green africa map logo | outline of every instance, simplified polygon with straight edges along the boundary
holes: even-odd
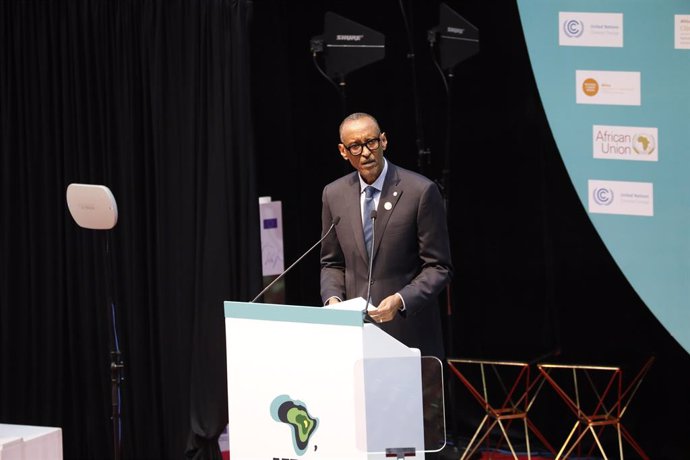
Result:
[[[299,455],[303,455],[306,451],[310,439],[318,425],[318,419],[310,416],[303,402],[291,399],[288,395],[280,395],[274,399],[271,405],[270,410],[272,418],[277,421],[288,424],[292,429],[294,450]]]

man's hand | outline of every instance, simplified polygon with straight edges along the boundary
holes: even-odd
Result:
[[[399,310],[403,305],[401,297],[397,294],[393,294],[383,299],[376,309],[370,312],[370,317],[378,323],[390,321],[394,319]]]
[[[326,303],[327,305],[331,305],[337,303],[341,302],[340,301],[338,298],[338,297],[333,296],[328,299]]]

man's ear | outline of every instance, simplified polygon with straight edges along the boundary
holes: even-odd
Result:
[[[381,142],[382,150],[386,151],[385,150],[387,147],[387,138],[385,132],[382,132],[380,138],[381,138]]]
[[[342,143],[337,145],[340,153],[343,158],[343,159],[348,160],[347,150],[343,144]]]

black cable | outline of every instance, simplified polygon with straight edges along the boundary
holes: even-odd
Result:
[[[427,36],[430,46],[430,52],[433,63],[440,75],[442,80],[446,97],[446,121],[444,149],[444,162],[441,179],[436,181],[442,194],[447,217],[450,217],[450,206],[449,202],[450,190],[450,157],[451,135],[451,124],[452,102],[450,85],[434,51],[438,30],[433,29],[428,32]],[[446,327],[447,349],[451,356],[454,355],[454,340],[453,327],[451,323],[451,317],[453,316],[451,286],[450,282],[445,288],[446,298],[446,310],[447,322]],[[449,394],[453,392],[449,387]],[[451,78],[453,74],[449,72]]]
[[[424,168],[430,164],[430,149],[425,146],[424,139],[423,128],[419,106],[419,99],[417,78],[416,71],[413,35],[402,0],[399,0],[399,4],[407,37],[409,50],[407,56],[410,59],[412,80],[413,96],[417,137],[416,141],[418,156],[418,165],[420,172],[424,173]]]
[[[312,52],[312,59],[317,70],[324,78],[328,80],[331,85],[335,88],[339,95],[341,100],[341,105],[343,116],[343,118],[346,114],[347,106],[346,108],[345,85],[344,79],[340,84],[338,84],[326,74],[326,72],[322,69],[318,62],[317,56],[317,52]]]
[[[434,47],[433,41],[431,44],[430,42],[430,47],[432,50],[432,61],[435,67],[438,71],[441,77],[444,87],[445,92],[448,97],[449,93],[449,88],[447,80],[442,68],[435,55],[433,51]]]
[[[326,73],[320,66],[316,57],[318,53],[312,53],[313,63],[314,61],[315,66],[320,74],[332,84],[337,91],[339,91],[340,90],[338,86],[333,79],[330,78]]]
[[[446,97],[446,123],[444,149],[444,163],[440,187],[443,195],[447,211],[448,209],[448,200],[450,180],[450,156],[452,105],[451,90],[450,85],[444,72],[434,52],[435,34],[430,31],[428,39],[430,44],[432,61],[439,73],[443,84]],[[448,76],[452,78],[452,71],[450,71]]]

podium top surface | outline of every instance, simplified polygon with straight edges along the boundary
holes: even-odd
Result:
[[[61,432],[62,428],[58,427],[39,426],[27,425],[20,425],[0,423],[0,438],[21,438],[28,440],[57,432]]]
[[[361,309],[356,303],[344,302],[337,306],[320,307],[257,303],[224,301],[225,318],[245,319],[316,324],[326,324],[344,326],[363,326],[363,314]]]

